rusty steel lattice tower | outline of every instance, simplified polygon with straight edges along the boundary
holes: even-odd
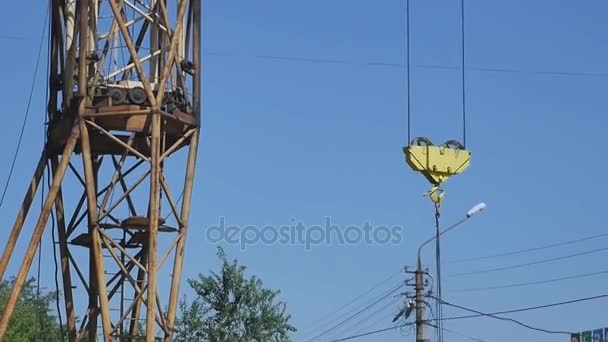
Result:
[[[87,340],[171,340],[173,336],[191,202],[199,135],[201,99],[201,0],[50,0],[50,16],[48,132],[41,157],[0,260],[0,278],[4,277],[10,259],[20,263],[14,286],[0,320],[0,341],[4,335],[46,227],[52,227],[57,235],[68,341]],[[47,194],[33,227],[23,228],[34,197],[40,190],[45,168],[50,175]],[[21,232],[28,232],[30,240],[25,251],[14,248]]]

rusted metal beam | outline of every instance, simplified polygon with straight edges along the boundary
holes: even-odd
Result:
[[[134,298],[130,325],[129,330],[129,334],[133,341],[138,333],[139,327],[138,323],[141,315],[141,308],[143,301],[143,291],[142,296]],[[137,278],[138,283],[144,283],[146,276],[145,269],[139,268]],[[140,259],[140,263],[145,264],[147,261],[147,257],[148,253],[145,245],[142,249],[142,255]]]
[[[189,130],[167,149],[165,151],[161,156],[161,161],[163,161],[172,153],[178,148],[182,145],[182,143],[198,130],[198,128],[194,128]]]
[[[142,175],[128,190],[121,195],[119,199],[114,202],[107,211],[105,211],[100,215],[99,220],[100,221],[109,216],[112,211],[133,191],[146,179],[150,173],[150,171],[148,171]]]
[[[173,240],[171,244],[165,252],[158,265],[158,269],[160,270],[173,250],[177,244],[183,237],[184,236],[182,233],[178,233],[178,235]]]
[[[7,241],[0,260],[0,281],[2,279],[15,248],[16,243],[21,232],[26,218],[38,188],[41,178],[43,174],[47,159],[46,158],[46,153],[43,152],[41,156],[31,181],[14,224],[10,235]]]
[[[160,180],[161,182],[162,188],[164,192],[165,193],[170,206],[173,214],[174,215],[177,222],[180,227],[183,225],[180,217],[178,211],[176,202],[174,200],[168,185],[163,175]]]
[[[117,181],[121,178],[120,174],[120,170],[123,166],[127,157],[128,151],[125,151],[121,157],[120,161],[116,164],[114,156],[112,156],[113,165],[115,170],[111,178],[110,183],[102,201],[101,205],[99,207],[99,212],[104,212],[106,206],[114,190],[115,185]],[[127,145],[130,146],[132,145],[135,134],[131,134],[127,142]]]
[[[5,307],[0,320],[0,340],[2,340],[8,328],[8,324],[14,310],[32,263],[42,236],[61,183],[65,174],[66,169],[79,135],[79,131],[77,126],[75,126],[64,148],[62,158],[56,173],[54,174],[53,181],[34,230],[18,273],[16,277],[10,294],[6,302]]]
[[[80,198],[78,203],[72,215],[69,223],[67,227],[66,237],[66,241],[80,223],[86,216],[86,212],[82,214],[80,214],[82,207],[84,204],[86,200],[86,191],[83,191],[83,193]]]
[[[89,296],[91,292],[88,283],[85,278],[84,275],[80,269],[78,265],[71,254],[72,253],[68,253],[68,258],[70,262],[77,274],[79,279],[81,282],[86,291],[88,296]]]
[[[160,150],[161,126],[160,113],[156,112],[152,116],[151,156],[150,194],[149,199],[149,216],[148,243],[148,281],[147,304],[146,337],[146,342],[154,342],[155,326],[157,279],[158,274],[157,265],[157,258],[158,230],[160,214],[160,193],[161,189],[160,182],[161,175]]]
[[[136,266],[145,271],[147,270],[145,266],[141,263],[137,261],[135,257],[129,255],[127,251],[124,248],[114,241],[108,235],[103,232],[100,232],[101,236],[103,236],[107,241],[111,245],[122,253],[123,253],[129,258],[131,262],[133,262]]]
[[[55,203],[55,207],[59,245],[61,264],[62,280],[64,301],[67,319],[67,330],[69,341],[72,342],[76,340],[76,317],[74,305],[72,286],[71,274],[69,262],[69,250],[67,244],[65,214],[62,191],[60,186]],[[57,156],[54,156],[51,160],[52,171],[54,175],[58,167],[59,161]]]
[[[117,143],[138,157],[144,160],[149,160],[149,158],[145,156],[134,148],[128,144],[125,143],[116,137],[110,132],[92,121],[88,120],[85,122],[95,128],[115,142]]]
[[[183,235],[179,240],[177,245],[175,254],[167,319],[167,325],[168,331],[165,335],[165,341],[172,341],[173,337],[182,271],[190,212],[193,186],[194,182],[195,170],[198,149],[199,129],[193,135],[190,142],[187,168],[184,187],[181,218],[182,224],[179,231]],[[200,106],[202,68],[201,61],[201,44],[202,44],[200,32],[201,18],[201,0],[193,0],[191,5],[193,26],[193,62],[195,66],[195,74],[193,78],[193,111],[200,123],[201,104]]]
[[[88,129],[85,123],[80,121],[82,157],[84,166],[87,194],[88,219],[89,225],[89,232],[91,239],[91,247],[95,278],[96,288],[99,295],[99,302],[102,319],[103,334],[105,342],[111,342],[110,333],[112,329],[106,285],[104,275],[104,267],[101,242],[98,222],[97,209],[97,199],[95,185],[96,184],[91,154]]]
[[[118,168],[118,164],[115,157],[111,156],[114,164],[119,174],[119,179],[120,183],[123,193],[127,191],[128,189],[127,185],[126,184],[124,176],[121,171],[121,168]],[[137,212],[133,201],[129,193],[126,198],[129,209],[131,216],[137,216]]]
[[[133,278],[130,273],[125,267],[118,256],[116,254],[113,249],[113,245],[112,244],[108,242],[108,237],[104,236],[103,235],[101,240],[102,242],[106,247],[106,248],[127,279],[130,282],[134,289],[137,293],[141,292],[141,289]]]
[[[191,139],[189,150],[188,164],[186,174],[186,178],[184,186],[184,193],[182,203],[180,234],[176,248],[174,261],[170,296],[167,314],[167,325],[169,333],[164,336],[166,341],[172,341],[177,307],[179,296],[179,291],[181,280],[181,276],[183,268],[183,262],[191,207],[192,191],[194,181],[198,142],[198,131]]]

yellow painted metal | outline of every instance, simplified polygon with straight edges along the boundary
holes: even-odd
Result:
[[[423,174],[433,185],[438,186],[452,176],[462,173],[470,164],[471,152],[454,142],[449,142],[439,146],[435,146],[427,138],[417,138],[408,146],[403,149],[406,156],[406,160],[412,169]],[[432,190],[430,192],[437,192]]]
[[[438,204],[442,201],[444,196],[444,192],[443,189],[438,186],[434,186],[430,189],[432,190],[429,190],[428,195],[433,202]]]

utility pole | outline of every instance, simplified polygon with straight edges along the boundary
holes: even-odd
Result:
[[[426,284],[425,275],[429,274],[426,270],[422,270],[422,264],[419,257],[415,271],[408,271],[406,266],[405,273],[414,275],[413,279],[406,280],[406,286],[414,286],[415,292],[414,296],[410,296],[408,292],[405,293],[406,299],[405,305],[393,319],[393,323],[402,318],[406,321],[406,325],[409,317],[412,312],[415,311],[416,342],[428,342],[425,338],[424,331],[425,320],[424,319],[426,302],[425,301],[426,294],[425,293]],[[414,284],[410,283],[414,279]]]
[[[19,269],[10,294],[0,315],[0,342],[4,336],[42,238],[51,217],[57,230],[68,340],[111,341],[172,341],[174,332],[191,206],[199,137],[201,102],[201,0],[50,0],[50,24],[47,133],[41,156],[4,249],[0,249],[0,280],[4,277],[11,258]],[[30,206],[41,186],[45,168],[50,174],[50,184],[41,209],[37,212]],[[29,243],[25,250],[15,248],[21,232],[27,230]],[[23,229],[27,218],[34,219],[34,229]]]
[[[405,296],[409,301],[406,300],[406,306],[397,314],[393,320],[395,322],[402,317],[407,320],[412,310],[415,309],[416,316],[415,320],[416,332],[416,342],[427,342],[424,333],[424,327],[426,323],[424,319],[426,301],[425,300],[426,295],[425,290],[426,285],[425,275],[429,275],[427,271],[422,269],[422,261],[421,252],[423,247],[433,241],[438,240],[440,236],[450,231],[459,226],[484,209],[487,206],[483,202],[476,205],[466,212],[465,217],[448,227],[442,230],[438,230],[436,234],[421,244],[418,249],[416,270],[412,272],[405,269],[405,273],[414,274],[414,281],[415,293],[414,297],[410,297],[406,291]],[[406,283],[407,286],[412,286],[410,278]],[[441,330],[440,325],[436,329]]]
[[[416,328],[416,342],[424,342],[428,341],[424,338],[424,312],[425,308],[424,297],[424,272],[422,271],[421,262],[418,258],[416,273],[415,271],[415,292],[416,290],[415,298],[416,322],[415,320]]]

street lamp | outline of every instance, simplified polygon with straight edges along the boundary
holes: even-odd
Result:
[[[445,229],[439,232],[435,235],[421,244],[418,249],[417,260],[417,268],[415,277],[416,289],[416,342],[426,342],[423,331],[424,319],[424,292],[423,275],[421,257],[421,251],[424,246],[450,231],[459,226],[486,208],[486,203],[481,202],[467,211],[464,218]],[[441,329],[441,321],[437,322],[438,329]],[[437,282],[441,282],[438,278]],[[440,301],[439,305],[441,305]]]
[[[486,208],[486,204],[482,202],[468,210],[464,218],[445,229],[432,237],[420,245],[418,252],[418,260],[420,263],[421,254],[421,250],[424,246],[438,238],[453,229],[459,226]]]

